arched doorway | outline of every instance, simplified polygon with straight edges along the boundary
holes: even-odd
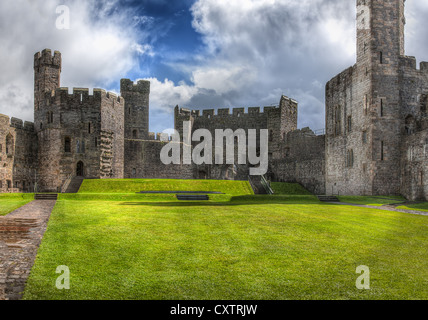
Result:
[[[77,163],[76,172],[76,176],[81,177],[85,176],[84,175],[84,165],[82,161],[80,161]]]

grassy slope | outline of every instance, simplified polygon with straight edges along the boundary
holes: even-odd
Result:
[[[216,191],[231,195],[253,194],[251,187],[247,181],[229,181],[207,180],[164,180],[160,179],[156,180],[126,179],[120,180],[110,179],[112,180],[85,180],[80,188],[79,193],[136,193],[142,191]]]
[[[423,203],[411,205],[397,207],[400,209],[411,210],[425,211],[428,211],[428,202]]]
[[[4,216],[15,210],[28,203],[34,200],[34,195],[32,194],[0,194],[0,216]]]
[[[311,195],[311,193],[298,183],[279,183],[273,182],[272,181],[271,186],[275,194],[297,195]]]
[[[428,217],[354,207],[322,204],[311,196],[291,197],[269,197],[243,196],[235,197],[231,203],[178,203],[167,201],[154,203],[106,201],[59,201],[53,213],[35,265],[31,273],[25,295],[25,299],[412,299],[428,299],[428,253],[425,249],[428,244]],[[59,264],[69,266],[71,273],[71,290],[60,291],[55,288],[56,268]],[[368,265],[371,271],[371,291],[356,290],[355,283],[358,276],[354,271],[358,265]]]
[[[368,205],[375,206],[380,206],[390,204],[394,204],[406,201],[403,197],[395,196],[378,196],[380,197],[374,196],[339,196],[340,201],[342,202],[356,204]]]

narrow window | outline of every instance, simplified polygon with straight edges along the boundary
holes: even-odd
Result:
[[[0,143],[0,152],[2,152],[2,145]]]
[[[91,134],[91,123],[88,123],[88,133]]]
[[[382,99],[380,99],[380,116],[383,117],[384,115],[384,100]]]
[[[384,156],[384,141],[381,141],[381,161],[384,161],[385,157]]]
[[[348,150],[347,155],[347,167],[351,168],[353,167],[354,159],[353,150]]]
[[[64,150],[66,153],[70,153],[71,151],[71,141],[69,137],[66,137],[64,143]]]
[[[348,128],[348,132],[351,132],[352,130],[352,116],[348,116],[347,124]]]
[[[383,64],[383,54],[382,50],[379,54],[380,62],[380,64]]]
[[[364,131],[362,133],[362,140],[363,144],[366,144],[367,142],[367,133],[368,132]]]
[[[424,185],[424,173],[421,171],[419,175],[419,185],[422,186]]]
[[[77,140],[76,145],[76,152],[79,153],[80,153],[80,149],[81,151],[80,146],[80,142],[81,141]]]
[[[85,142],[86,141],[82,140],[81,145],[81,153],[85,153]]]

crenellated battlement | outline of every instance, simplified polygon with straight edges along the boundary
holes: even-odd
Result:
[[[122,92],[135,92],[139,93],[148,94],[150,93],[150,81],[142,80],[137,81],[135,84],[132,80],[128,79],[121,79],[120,83],[121,91]]]
[[[409,71],[419,71],[423,73],[428,73],[428,62],[420,62],[419,69],[417,69],[417,62],[415,57],[413,56],[401,56],[400,59],[400,65],[402,70]]]
[[[61,68],[61,61],[62,63],[61,53],[58,51],[54,51],[54,53],[52,56],[52,51],[49,49],[45,49],[41,52],[37,52],[34,57],[34,68],[37,68],[41,66],[46,65]]]
[[[45,101],[47,101],[48,105],[53,104],[59,99],[59,103],[71,103],[88,104],[107,99],[112,102],[116,102],[120,104],[124,104],[124,98],[114,93],[105,91],[104,89],[99,89],[97,88],[93,90],[93,94],[91,95],[88,88],[73,88],[71,94],[68,87],[61,87],[54,91],[45,93]]]
[[[17,129],[22,129],[26,131],[34,131],[34,124],[33,122],[25,121],[22,120],[14,117],[10,118],[10,117],[6,115],[0,114],[0,117],[4,122],[9,123],[10,127]]]
[[[244,108],[224,108],[215,110],[215,109],[193,110],[188,109],[184,108],[180,108],[176,107],[177,115],[178,116],[201,118],[210,118],[208,119],[217,118],[231,117],[254,116],[259,116],[264,114],[268,114],[274,111],[279,111],[281,107],[277,106],[265,106],[262,112],[260,107],[248,107],[248,109]],[[289,98],[285,96],[282,98],[288,101],[297,106],[297,101]]]

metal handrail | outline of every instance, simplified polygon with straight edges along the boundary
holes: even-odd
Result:
[[[262,175],[261,178],[261,182],[263,186],[268,194],[273,195],[274,193],[274,192],[271,187],[269,183],[266,178]]]

